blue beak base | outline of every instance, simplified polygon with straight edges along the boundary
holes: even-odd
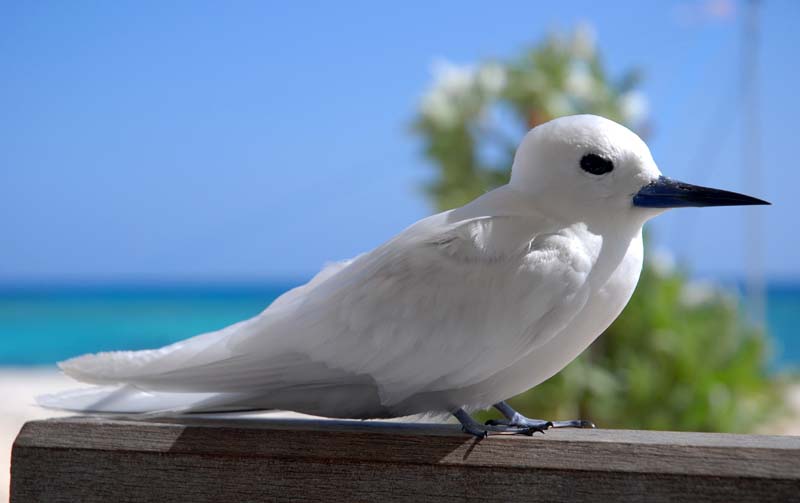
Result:
[[[733,192],[689,184],[660,176],[658,179],[645,186],[633,196],[633,205],[638,207],[651,208],[706,207],[713,206],[771,205],[771,203],[757,198]]]

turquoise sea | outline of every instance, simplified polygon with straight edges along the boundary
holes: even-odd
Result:
[[[191,285],[173,286],[100,286],[0,287],[0,366],[52,365],[57,361],[84,353],[110,350],[155,348],[196,334],[217,329],[257,314],[284,291],[300,283],[285,281],[256,286],[248,285],[210,286]],[[767,323],[774,342],[773,368],[800,367],[800,336],[796,333],[800,322],[800,284],[769,285],[767,300]]]

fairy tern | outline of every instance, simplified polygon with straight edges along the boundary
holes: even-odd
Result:
[[[199,335],[159,349],[85,355],[62,362],[59,367],[74,379],[97,386],[39,398],[42,406],[81,411],[170,414],[264,410],[285,410],[337,418],[387,418],[426,413],[454,414],[466,432],[481,437],[493,432],[530,434],[552,427],[592,427],[588,420],[548,421],[524,417],[503,401],[546,381],[581,353],[619,315],[635,289],[643,262],[642,225],[668,208],[695,206],[754,205],[770,203],[745,195],[678,182],[662,176],[645,143],[627,128],[599,116],[577,115],[555,119],[528,131],[515,155],[510,182],[460,207],[420,220],[380,246],[353,259],[327,266],[306,284],[285,293],[255,317],[214,332]],[[482,424],[471,418],[469,411],[495,406],[506,419]]]

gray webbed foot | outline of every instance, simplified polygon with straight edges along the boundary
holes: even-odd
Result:
[[[480,440],[491,434],[519,434],[528,436],[532,436],[536,432],[544,433],[544,429],[535,427],[516,426],[501,424],[483,425],[474,419],[461,408],[452,413],[458,419],[462,426],[462,431],[472,435]]]
[[[491,419],[486,421],[485,424],[493,426],[500,425],[514,427],[523,427],[532,429],[543,432],[548,429],[554,427],[554,423],[550,421],[535,419],[530,419],[520,415],[519,417],[511,419]]]
[[[514,427],[543,428],[541,431],[551,428],[596,428],[593,422],[582,420],[550,421],[528,418],[517,412],[505,402],[499,402],[493,406],[504,415],[506,419],[496,420],[490,420],[485,423],[488,425],[504,425]]]

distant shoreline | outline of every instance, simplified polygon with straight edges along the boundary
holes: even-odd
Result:
[[[266,282],[226,283],[184,282],[180,283],[136,283],[84,282],[79,284],[21,285],[0,284],[0,366],[27,367],[45,364],[54,369],[55,362],[85,353],[118,350],[153,349],[197,334],[215,330],[258,314],[282,293],[300,284],[301,280],[284,279]],[[771,370],[782,371],[800,367],[800,282],[794,284],[785,279],[767,286],[767,320],[775,354],[769,363]]]
[[[270,290],[276,287],[293,287],[307,282],[315,273],[304,275],[289,275],[276,277],[236,278],[154,278],[149,277],[116,279],[100,278],[85,279],[75,278],[35,279],[16,279],[12,278],[0,279],[0,294],[37,291],[60,292],[73,290],[88,291],[107,291],[111,290],[136,291],[153,291],[164,290],[185,291],[197,289],[202,290],[247,290],[251,291]],[[690,281],[708,281],[727,289],[743,289],[746,282],[746,278],[733,276],[704,274],[692,275],[687,276]],[[800,277],[772,276],[764,279],[767,289],[773,291],[800,291]]]

